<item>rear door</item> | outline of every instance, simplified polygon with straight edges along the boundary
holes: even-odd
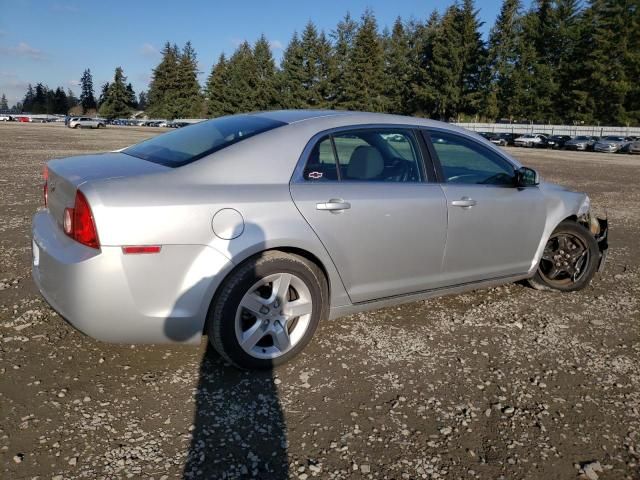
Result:
[[[515,168],[513,164],[489,147],[468,137],[437,130],[430,130],[425,136],[436,166],[447,203],[448,219],[448,228],[443,267],[443,279],[451,285],[526,273],[530,268],[544,230],[546,214],[544,198],[538,187],[516,188],[515,183]]]
[[[291,186],[292,197],[297,207],[323,243],[337,268],[351,300],[355,303],[414,292],[439,286],[446,231],[446,205],[444,195],[439,185],[427,182],[417,135],[410,129],[376,128],[339,132],[319,138],[309,146],[303,158],[304,166],[294,177]]]

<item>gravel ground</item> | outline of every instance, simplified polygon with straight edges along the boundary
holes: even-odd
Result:
[[[321,325],[313,342],[297,360],[272,372],[240,372],[228,366],[206,346],[121,346],[99,343],[73,330],[42,301],[30,278],[30,220],[41,201],[41,169],[46,159],[119,148],[159,133],[163,129],[117,128],[95,131],[65,129],[58,125],[0,124],[0,478],[154,478],[341,478],[412,479],[416,478],[595,479],[640,478],[640,261],[638,257],[640,228],[640,158],[619,155],[515,149],[511,152],[546,178],[589,193],[597,209],[608,211],[611,228],[611,249],[606,270],[583,292],[564,294],[537,291],[518,284],[350,316]]]

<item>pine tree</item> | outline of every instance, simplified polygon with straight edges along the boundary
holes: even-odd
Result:
[[[230,113],[250,112],[257,110],[256,88],[258,83],[257,78],[257,71],[252,49],[248,42],[244,41],[236,50],[229,60],[227,67],[228,82],[226,90]]]
[[[68,99],[63,88],[59,87],[53,93],[53,113],[60,114],[66,114],[68,110]]]
[[[255,108],[258,110],[269,110],[275,108],[277,104],[276,71],[275,63],[269,43],[265,36],[263,34],[256,42],[253,49],[253,55],[256,72],[256,93],[255,91],[256,103]]]
[[[133,110],[137,110],[139,108],[138,103],[138,101],[135,92],[131,83],[128,83],[126,87],[126,88],[128,99],[127,103],[129,107]]]
[[[138,110],[145,111],[147,107],[147,94],[145,91],[141,91],[138,96]]]
[[[482,76],[486,61],[486,48],[479,29],[485,24],[478,19],[478,12],[475,8],[473,0],[464,0],[458,14],[458,28],[460,32],[462,70],[460,78],[460,101],[459,112],[473,117],[480,111],[482,104]]]
[[[384,95],[384,53],[381,39],[378,33],[377,22],[372,11],[368,10],[362,16],[360,25],[355,36],[349,62],[347,66],[348,76],[354,80],[345,87],[345,100],[344,105],[347,109],[377,112],[382,112],[386,110],[386,99]]]
[[[213,66],[205,87],[206,107],[207,116],[212,117],[216,117],[234,113],[229,103],[227,86],[229,79],[228,80],[227,59],[223,52],[219,58],[217,63]]]
[[[105,82],[102,86],[100,95],[98,99],[98,106],[100,107],[106,101],[110,84],[109,82]]]
[[[83,73],[80,81],[81,85],[80,103],[83,109],[84,114],[88,111],[96,109],[96,102],[94,94],[93,79],[91,74],[90,69],[86,69]]]
[[[38,114],[47,113],[47,87],[41,83],[37,83],[35,90],[35,94],[31,110],[33,113]]]
[[[168,118],[197,118],[202,115],[203,101],[197,77],[198,73],[196,54],[190,42],[187,42],[183,48],[178,60],[176,80],[177,80],[177,88],[171,89],[168,94],[168,105],[169,113]]]
[[[412,80],[410,86],[412,94],[411,99],[411,112],[420,116],[432,116],[435,109],[435,92],[433,92],[432,84],[431,71],[433,60],[433,53],[434,43],[441,19],[437,10],[434,10],[425,24],[418,23],[414,26],[411,41],[414,47],[414,53],[412,56]]]
[[[590,93],[591,118],[607,124],[624,124],[628,120],[624,104],[625,97],[631,86],[626,74],[623,55],[616,52],[627,52],[629,43],[627,23],[627,12],[624,7],[626,2],[611,0],[593,0],[588,9],[587,17],[591,22],[590,42],[585,46],[584,67],[584,72],[581,76],[583,91]]]
[[[67,112],[72,108],[77,106],[79,102],[78,98],[74,95],[73,91],[69,88],[67,91],[67,108],[66,110]]]
[[[0,98],[0,111],[10,110],[9,109],[7,99],[4,93],[3,92]]]
[[[334,91],[334,97],[333,104],[334,108],[346,108],[349,102],[348,95],[348,86],[352,84],[354,80],[353,75],[353,70],[350,66],[352,59],[354,40],[359,27],[357,23],[348,12],[342,21],[338,23],[336,30],[331,35],[334,42],[333,57],[333,77],[331,81]]]
[[[385,44],[385,96],[387,100],[387,111],[391,113],[402,114],[406,114],[410,113],[410,83],[412,75],[409,38],[402,21],[399,16],[395,21],[391,35],[387,37]]]
[[[512,99],[516,96],[513,81],[515,63],[517,58],[516,49],[519,33],[519,11],[521,7],[520,0],[504,0],[498,17],[490,32],[488,46],[487,75],[484,89],[485,93],[484,114],[490,118],[502,117],[512,119],[516,114]]]
[[[625,99],[624,106],[629,122],[635,125],[640,125],[640,22],[640,2],[637,0],[626,2],[625,6],[627,14],[626,33],[628,44],[626,49],[623,53],[623,62],[625,69],[626,79],[628,80],[629,86]]]
[[[120,118],[129,116],[131,112],[131,108],[129,104],[130,100],[130,96],[127,91],[126,82],[126,78],[121,67],[116,67],[113,82],[109,84],[108,89],[106,93],[104,102],[100,105],[100,115],[108,119]]]
[[[178,72],[179,52],[178,47],[167,42],[161,52],[162,58],[159,64],[153,71],[148,93],[147,98],[148,103],[146,113],[153,118],[172,118],[171,113],[175,109],[169,104],[175,100],[175,90],[180,88],[178,77]]]
[[[337,68],[332,44],[326,35],[324,31],[321,31],[318,37],[318,41],[316,47],[316,59],[317,79],[316,92],[318,100],[317,108],[329,109],[335,107],[337,100],[337,88],[335,83]]]
[[[284,52],[278,82],[282,106],[284,108],[292,109],[307,108],[308,106],[306,102],[307,97],[307,93],[304,88],[305,75],[304,68],[304,62],[305,54],[300,39],[295,31],[293,36]]]

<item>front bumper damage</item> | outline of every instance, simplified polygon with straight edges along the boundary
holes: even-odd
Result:
[[[597,242],[599,250],[599,254],[598,273],[603,271],[608,251],[608,219],[597,217],[589,213],[580,221],[590,230]]]

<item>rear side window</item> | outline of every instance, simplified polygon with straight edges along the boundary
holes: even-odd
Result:
[[[123,150],[122,153],[170,167],[178,167],[195,161],[219,150],[248,138],[287,124],[286,123],[256,116],[246,115],[238,115],[219,118],[194,124],[147,140]]]
[[[312,182],[336,181],[401,182],[422,182],[419,149],[412,131],[395,129],[367,129],[350,132],[342,132],[320,139],[311,151],[305,167],[303,176],[305,180]]]

